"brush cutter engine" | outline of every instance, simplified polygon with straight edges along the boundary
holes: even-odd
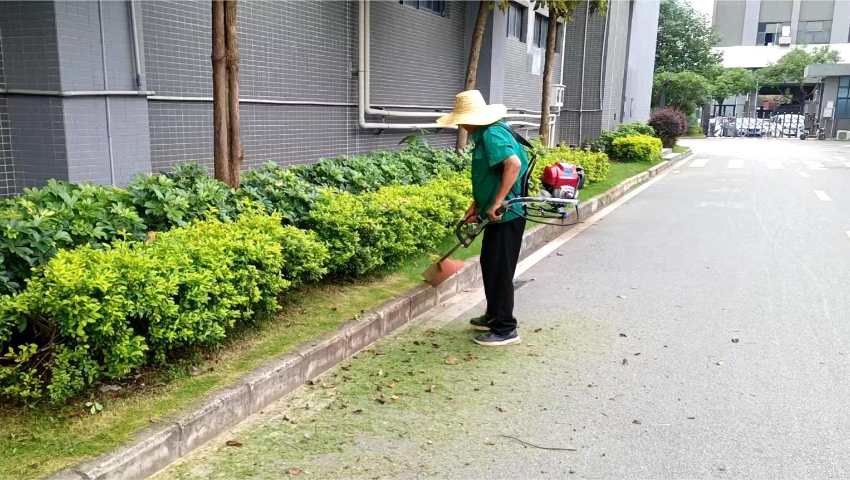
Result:
[[[547,167],[544,171],[542,177],[543,190],[541,190],[541,196],[562,199],[574,199],[578,198],[578,192],[584,186],[585,174],[582,167],[568,163],[560,162]]]

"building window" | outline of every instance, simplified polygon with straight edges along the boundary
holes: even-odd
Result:
[[[507,34],[508,38],[516,39],[524,43],[526,41],[525,37],[526,29],[526,7],[514,3],[510,3],[507,12]]]
[[[831,19],[826,21],[801,21],[798,25],[797,39],[795,43],[800,44],[825,44],[830,43],[832,23]]]
[[[444,16],[445,10],[445,1],[439,0],[400,0],[399,3],[421,10],[436,14],[437,15]]]
[[[835,114],[835,118],[840,119],[850,119],[850,76],[841,76],[839,79],[839,84]]]
[[[548,31],[548,18],[540,14],[535,14],[533,41],[534,46],[538,48],[545,49],[546,47],[546,39]]]
[[[790,36],[790,22],[786,22],[782,23],[758,23],[758,31],[756,45],[777,45],[781,36]],[[787,29],[783,32],[783,27],[787,27]],[[782,35],[784,33],[788,33],[788,35]]]

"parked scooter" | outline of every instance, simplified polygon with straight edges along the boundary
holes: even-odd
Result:
[[[825,140],[825,128],[820,125],[820,123],[816,123],[815,126],[816,138],[819,140]],[[799,136],[800,140],[805,140],[812,134],[807,127]]]

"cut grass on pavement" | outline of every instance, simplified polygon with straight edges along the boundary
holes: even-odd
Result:
[[[115,392],[92,392],[63,407],[40,406],[30,409],[0,404],[0,478],[33,479],[111,450],[132,438],[133,434],[146,427],[167,422],[168,416],[188,407],[212,391],[233,383],[242,375],[269,359],[284,354],[300,343],[332,330],[354,316],[402,293],[422,281],[420,274],[433,260],[427,255],[422,255],[407,262],[394,272],[352,282],[321,284],[290,294],[281,313],[272,320],[259,321],[255,328],[241,332],[227,344],[214,352],[199,354],[162,371],[145,372],[128,383],[116,382],[122,389]],[[580,199],[586,200],[649,168],[648,163],[612,163],[608,178],[603,182],[590,185],[581,191]],[[481,241],[476,241],[470,248],[458,250],[453,258],[466,259],[480,253]],[[103,410],[93,416],[85,405],[88,400],[96,400],[103,405]],[[457,241],[452,235],[445,240],[439,251],[445,251]],[[530,221],[527,228],[536,226]]]

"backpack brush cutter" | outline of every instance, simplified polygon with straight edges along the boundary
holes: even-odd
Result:
[[[585,174],[582,167],[566,163],[557,163],[546,168],[543,173],[542,180],[543,188],[538,196],[534,197],[527,196],[528,181],[537,157],[533,155],[521,183],[523,187],[521,194],[504,202],[498,211],[503,214],[510,210],[532,222],[563,226],[570,226],[578,222],[578,192],[584,186]],[[479,218],[472,228],[466,228],[467,223],[462,221],[457,224],[455,232],[459,242],[422,274],[426,282],[433,286],[437,286],[462,268],[465,262],[459,260],[453,260],[449,258],[460,246],[467,248],[491,221],[487,218]],[[576,216],[572,223],[563,223],[563,219],[569,217],[568,206],[572,206]],[[517,140],[522,144],[531,147],[526,140],[511,130]],[[556,223],[547,220],[562,220]]]

